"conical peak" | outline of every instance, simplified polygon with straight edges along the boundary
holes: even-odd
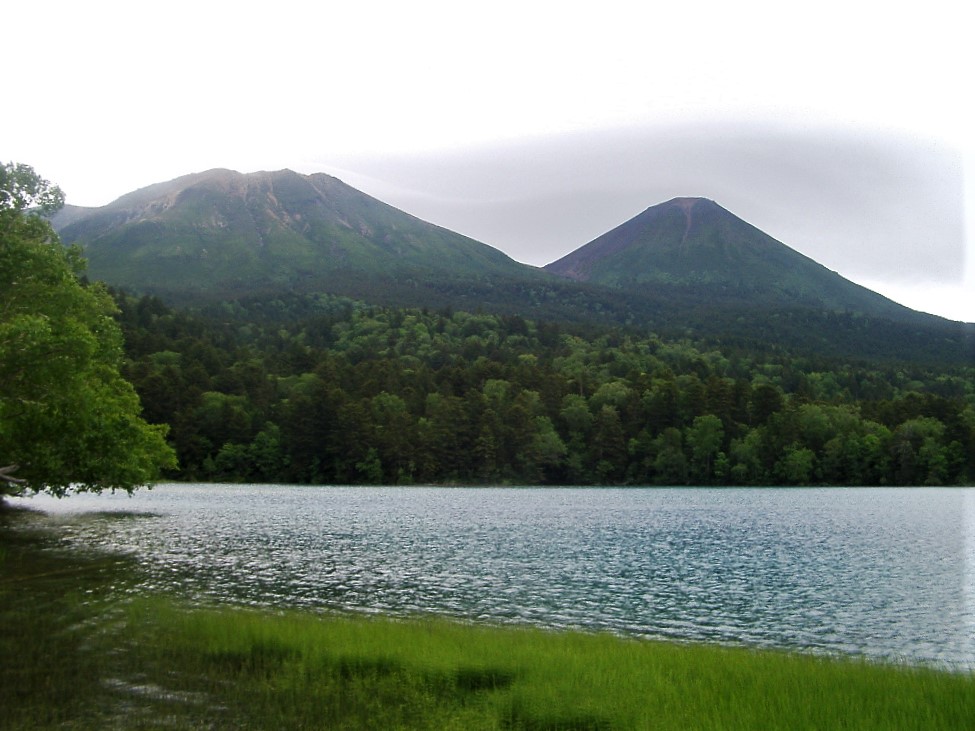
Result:
[[[654,218],[676,210],[681,212],[689,222],[693,213],[699,213],[705,210],[710,212],[717,211],[725,211],[722,207],[709,198],[689,196],[680,196],[652,206],[646,209],[641,216],[634,217],[638,219]]]
[[[689,210],[697,203],[708,200],[701,197],[675,197],[662,205],[675,205],[685,210]]]

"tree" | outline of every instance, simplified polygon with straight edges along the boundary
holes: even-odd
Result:
[[[414,469],[413,452],[414,421],[404,400],[399,396],[384,391],[374,396],[370,401],[371,421],[373,428],[370,444],[376,447],[383,466],[387,483],[412,482]]]
[[[595,466],[599,481],[607,483],[616,483],[623,475],[627,465],[627,447],[618,411],[612,405],[603,405],[596,415],[591,446],[592,460]]]
[[[762,455],[766,431],[763,426],[749,431],[743,438],[732,440],[730,447],[730,459],[732,464],[729,474],[734,483],[748,485],[761,484],[768,480],[767,473]]]
[[[815,453],[811,450],[794,443],[788,446],[783,455],[776,465],[776,474],[782,479],[785,484],[793,484],[802,485],[809,484],[813,476],[816,459]]]
[[[48,215],[60,209],[64,203],[64,195],[60,188],[39,177],[31,167],[25,164],[6,163],[0,166],[0,217],[5,225],[17,221],[23,226],[40,230],[46,227],[44,220],[34,217],[23,217],[26,212],[31,211],[43,215]]]
[[[122,355],[122,333],[112,317],[117,308],[103,286],[82,284],[84,262],[77,248],[64,248],[43,215],[53,212],[63,203],[63,194],[25,165],[5,164],[0,165],[0,466],[0,495],[45,490],[60,497],[70,487],[78,490],[133,489],[157,479],[163,469],[176,466],[174,453],[165,440],[166,427],[148,425],[140,416],[141,407],[134,388],[118,373]],[[17,464],[16,481],[10,478]]]
[[[687,461],[683,449],[682,431],[674,427],[668,427],[656,438],[654,446],[656,453],[654,462],[655,480],[656,484],[679,485],[687,484]]]
[[[685,439],[687,446],[691,449],[693,474],[694,478],[704,484],[710,483],[713,475],[712,465],[719,453],[724,435],[723,425],[720,419],[712,414],[706,414],[695,418],[691,427],[686,430]]]
[[[783,409],[784,400],[781,391],[773,385],[766,383],[760,383],[753,388],[749,405],[752,426],[759,426],[765,424],[773,414]]]
[[[531,467],[529,474],[535,469],[545,480],[549,474],[556,473],[567,453],[567,447],[557,432],[550,418],[546,416],[538,416],[534,418],[535,432],[532,437],[529,450],[530,456],[523,458]]]
[[[894,484],[903,485],[923,484],[930,485],[943,484],[947,471],[947,459],[942,443],[945,431],[944,424],[934,417],[922,417],[908,420],[897,427],[892,436],[891,451],[894,462]]]

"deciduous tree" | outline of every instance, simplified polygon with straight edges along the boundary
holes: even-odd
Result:
[[[0,494],[45,490],[60,496],[70,487],[80,490],[133,489],[157,479],[164,468],[175,466],[175,455],[164,439],[166,427],[149,425],[140,417],[140,404],[133,387],[118,373],[122,355],[122,335],[112,316],[116,307],[103,287],[81,283],[84,262],[78,249],[65,249],[42,214],[50,213],[63,203],[63,194],[25,165],[5,164],[0,165],[0,466],[4,466]]]

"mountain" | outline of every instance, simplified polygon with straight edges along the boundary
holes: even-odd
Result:
[[[975,328],[910,310],[846,280],[703,198],[681,198],[657,205],[542,270],[516,262],[494,248],[413,217],[324,174],[302,175],[288,170],[243,174],[227,170],[212,170],[141,188],[101,208],[67,207],[51,219],[64,242],[80,244],[89,263],[89,276],[137,293],[157,295],[175,306],[200,306],[228,300],[264,301],[324,292],[385,305],[482,311],[591,326],[628,326],[674,338],[693,338],[750,351],[784,348],[819,355],[909,360],[972,362]]]
[[[702,304],[754,308],[810,308],[831,312],[846,312],[901,321],[917,321],[926,317],[848,280],[780,242],[710,200],[702,198],[681,197],[654,206],[544,268],[549,272],[574,280],[598,284],[640,296],[651,294],[679,299],[693,305]]]
[[[325,290],[359,296],[367,290],[409,289],[431,281],[489,282],[494,279],[535,281],[543,277],[535,268],[517,263],[494,248],[423,221],[383,203],[325,174],[303,175],[287,170],[246,174],[220,169],[185,176],[132,192],[104,207],[91,209],[68,207],[51,219],[64,242],[82,244],[92,278],[179,302],[232,298],[263,293]]]

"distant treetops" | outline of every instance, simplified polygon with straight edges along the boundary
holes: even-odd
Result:
[[[185,479],[314,483],[634,484],[838,485],[950,484],[975,479],[975,373],[973,369],[857,364],[781,354],[770,356],[734,348],[719,349],[608,330],[576,334],[560,326],[511,316],[372,307],[341,298],[319,295],[222,304],[200,315],[170,310],[155,298],[118,296],[129,349],[125,372],[140,392],[148,419],[169,423]]]

